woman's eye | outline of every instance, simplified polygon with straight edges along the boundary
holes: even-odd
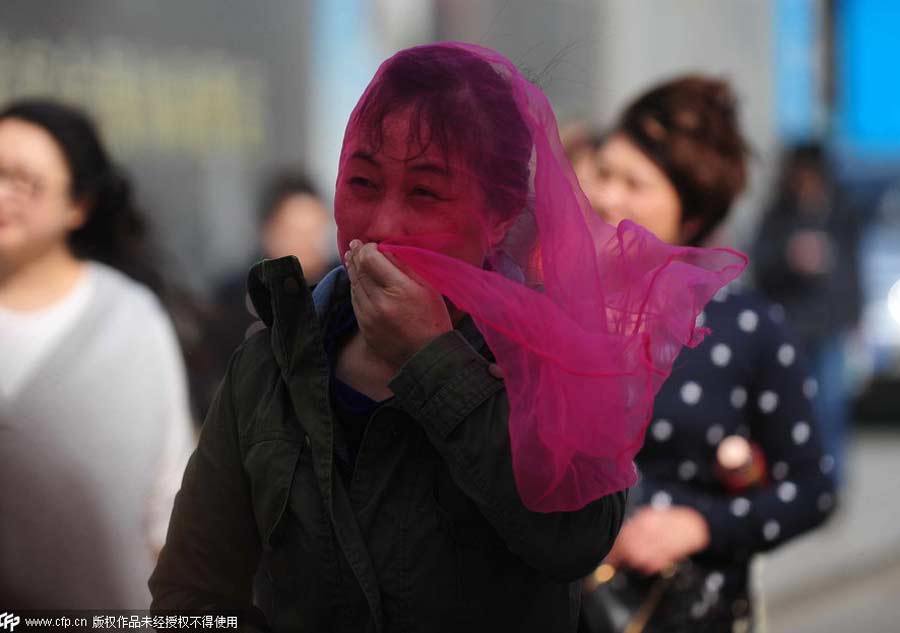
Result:
[[[357,176],[350,178],[349,182],[351,186],[358,188],[367,189],[375,189],[375,183],[369,179]]]
[[[422,187],[413,187],[412,194],[416,196],[429,198],[437,200],[441,198],[435,192],[429,189]]]
[[[596,175],[599,180],[603,182],[608,182],[612,177],[612,173],[610,169],[604,166],[599,166],[596,171]]]

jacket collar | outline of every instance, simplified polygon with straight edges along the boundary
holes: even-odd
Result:
[[[313,323],[321,336],[321,327],[324,327],[336,302],[349,299],[349,279],[342,265],[332,269],[316,286],[310,294],[299,261],[294,255],[281,258],[261,260],[251,268],[248,278],[248,291],[255,309],[260,318],[273,332],[273,341],[280,341],[274,347],[276,358],[283,371],[291,369],[300,359],[295,357],[299,331]],[[456,327],[475,350],[490,355],[484,338],[468,315]]]

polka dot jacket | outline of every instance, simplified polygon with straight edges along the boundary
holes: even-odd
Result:
[[[731,288],[720,291],[697,321],[713,331],[697,348],[683,350],[655,402],[654,416],[637,460],[642,478],[634,492],[635,504],[656,506],[685,505],[697,510],[706,518],[710,531],[710,547],[697,558],[705,563],[732,572],[726,574],[739,584],[746,581],[746,567],[752,554],[769,549],[823,522],[835,503],[834,488],[830,475],[835,460],[822,451],[811,404],[818,388],[784,322],[783,310],[752,294]],[[768,478],[766,485],[735,494],[726,491],[715,474],[715,452],[721,440],[737,434],[758,444],[765,455]]]

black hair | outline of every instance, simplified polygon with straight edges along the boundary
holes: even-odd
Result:
[[[295,195],[308,195],[318,199],[320,198],[318,191],[310,178],[305,172],[297,170],[279,172],[269,178],[262,190],[258,212],[258,222],[261,227],[270,220],[281,204],[288,198]]]
[[[642,95],[626,108],[612,132],[623,134],[660,167],[677,191],[682,206],[682,222],[697,221],[700,227],[688,242],[698,246],[726,217],[734,201],[746,185],[748,147],[741,134],[738,119],[736,98],[727,82],[705,76],[685,76],[659,85]]]
[[[135,202],[133,186],[123,171],[112,162],[90,117],[80,109],[49,99],[26,99],[7,104],[0,112],[0,119],[17,119],[40,127],[52,137],[64,156],[71,180],[69,194],[73,201],[84,204],[87,216],[83,225],[69,234],[68,244],[75,258],[99,261],[117,269],[160,293],[162,288],[162,280],[153,261],[146,222]]]
[[[386,63],[381,74],[365,96],[352,123],[367,129],[376,148],[381,144],[384,120],[390,114],[406,107],[412,107],[410,133],[424,150],[433,141],[447,156],[452,148],[461,150],[479,181],[489,208],[503,218],[515,216],[525,208],[528,200],[532,137],[516,103],[511,84],[490,63],[465,50],[437,45],[426,45],[399,52]],[[421,137],[426,128],[429,132],[427,140]]]

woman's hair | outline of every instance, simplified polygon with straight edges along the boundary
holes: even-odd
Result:
[[[524,209],[528,201],[532,139],[514,98],[511,84],[490,63],[467,51],[455,48],[450,55],[446,47],[424,46],[401,51],[386,63],[361,102],[351,125],[370,134],[370,142],[377,149],[383,140],[383,122],[390,113],[411,108],[410,141],[416,141],[423,149],[435,142],[448,158],[451,152],[459,152],[481,185],[490,210],[503,218],[513,217]]]
[[[641,96],[627,107],[611,132],[625,136],[662,169],[677,191],[682,206],[682,222],[699,221],[699,228],[689,241],[694,245],[700,244],[725,218],[733,202],[745,187],[747,179],[747,146],[740,132],[735,98],[728,82],[701,76],[686,76],[657,86]]]
[[[808,142],[790,146],[784,149],[781,160],[779,180],[775,200],[775,209],[781,212],[792,214],[797,210],[798,199],[801,195],[799,178],[804,175],[815,178],[823,190],[827,190],[831,183],[832,176],[827,152],[821,143],[813,142]]]
[[[265,225],[273,216],[283,202],[291,196],[300,195],[307,195],[319,200],[319,194],[311,179],[305,172],[297,170],[288,171],[284,170],[273,175],[265,182],[260,198],[260,205],[258,209],[258,220],[260,226]]]
[[[599,133],[587,124],[579,120],[565,125],[560,125],[560,139],[565,153],[570,162],[574,162],[584,155],[594,156],[606,139],[605,135]]]
[[[135,203],[132,185],[122,171],[111,161],[90,118],[78,109],[52,100],[30,99],[11,103],[0,111],[0,119],[18,119],[40,127],[52,137],[64,156],[71,179],[69,194],[71,199],[85,205],[87,216],[84,224],[69,234],[68,243],[73,254],[79,258],[100,261],[120,270],[159,293],[161,289],[161,280],[150,257],[146,224]]]

